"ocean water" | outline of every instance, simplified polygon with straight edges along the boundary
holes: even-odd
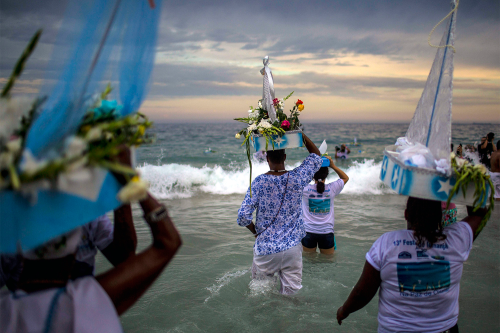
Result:
[[[244,149],[234,135],[243,125],[235,122],[222,124],[156,124],[153,130],[158,140],[153,144],[137,150],[138,170],[151,183],[150,191],[166,205],[183,238],[183,247],[151,288],[121,319],[125,332],[318,332],[326,331],[351,332],[374,332],[377,328],[378,295],[365,307],[347,318],[340,327],[336,321],[336,310],[342,305],[361,274],[365,253],[382,233],[407,227],[403,215],[406,198],[395,194],[378,180],[383,149],[405,133],[408,124],[306,124],[305,131],[318,146],[325,138],[333,155],[335,145],[352,142],[356,136],[360,146],[351,146],[351,158],[337,163],[351,178],[335,201],[335,231],[338,249],[332,258],[320,254],[304,256],[303,289],[294,298],[279,295],[277,286],[266,283],[251,283],[250,270],[254,239],[248,230],[236,224],[237,212],[249,184],[249,169]],[[498,332],[500,325],[500,217],[498,208],[489,223],[477,240],[465,265],[461,284],[459,326],[462,332]],[[500,125],[455,124],[453,128],[453,144],[472,144],[491,131],[500,135]],[[132,206],[140,250],[150,245],[151,238],[139,207]],[[304,149],[287,150],[287,170],[297,166],[308,154]],[[254,163],[253,177],[266,172],[268,164]],[[101,255],[97,261],[98,272],[111,267]],[[458,206],[458,218],[466,216],[465,206]],[[337,180],[336,174],[330,174],[328,181]]]

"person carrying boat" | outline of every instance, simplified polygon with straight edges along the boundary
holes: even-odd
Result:
[[[237,221],[238,225],[248,228],[256,238],[252,268],[252,279],[260,280],[274,278],[274,274],[278,272],[281,285],[280,294],[292,295],[302,288],[302,249],[301,240],[306,234],[304,227],[301,203],[303,190],[311,181],[314,175],[319,169],[323,161],[320,156],[320,151],[305,134],[302,134],[305,146],[310,154],[300,166],[290,171],[286,171],[284,163],[286,158],[285,150],[275,150],[266,152],[270,171],[255,178],[247,192],[238,213]],[[253,221],[253,213],[257,209],[255,225]]]
[[[114,225],[106,215],[101,216],[94,220],[82,226],[81,238],[77,248],[75,259],[70,275],[72,280],[89,275],[94,275],[95,267],[95,257],[99,250],[113,266],[117,266],[131,256],[135,255],[137,244],[137,238],[133,222],[132,213],[130,204],[126,204],[114,210]],[[2,254],[0,257],[0,289],[5,285],[12,291],[17,290],[17,283],[23,268],[23,261],[20,254]],[[118,162],[128,165],[132,164],[130,149],[122,149],[117,157]]]
[[[118,315],[122,314],[136,302],[160,274],[182,244],[181,238],[169,216],[166,207],[157,202],[150,194],[139,203],[144,213],[144,217],[151,230],[153,240],[152,245],[140,253],[129,257],[119,265],[106,272],[95,277],[91,276],[70,280],[77,250],[81,240],[81,227],[48,242],[34,250],[22,253],[23,267],[18,283],[18,288],[14,293],[4,289],[0,293],[0,332],[76,332],[80,333],[93,332],[123,332]]]
[[[500,140],[498,140],[496,144],[496,146],[497,150],[492,153],[491,156],[491,170],[490,174],[491,180],[495,189],[495,194],[494,196],[496,201],[500,201]]]
[[[335,156],[335,158],[347,159],[348,158],[348,154],[350,154],[350,149],[344,144],[342,144],[340,148],[340,150],[336,151]]]
[[[457,324],[459,311],[458,301],[463,265],[469,256],[473,242],[477,236],[477,231],[482,219],[486,213],[486,209],[480,209],[473,213],[473,207],[467,206],[468,216],[461,221],[443,229],[441,225],[441,202],[409,197],[405,212],[407,223],[407,229],[384,233],[373,245],[366,255],[366,260],[361,277],[345,302],[337,311],[337,318],[339,325],[352,313],[364,307],[379,290],[378,332],[458,332]]]
[[[304,188],[302,206],[306,235],[301,241],[304,252],[315,252],[318,246],[321,254],[333,254],[336,249],[336,245],[334,233],[334,199],[343,189],[349,178],[344,172],[335,165],[331,157],[327,156],[329,162],[329,166],[336,172],[340,179],[328,184],[324,184],[328,175],[328,167],[322,167],[314,175],[315,185],[309,185]]]

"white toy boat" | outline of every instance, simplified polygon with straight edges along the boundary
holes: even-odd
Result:
[[[438,49],[422,95],[406,134],[406,140],[412,144],[421,144],[428,148],[435,160],[445,159],[450,165],[451,119],[453,80],[453,66],[455,26],[456,18],[456,2],[452,1],[452,12]],[[448,176],[432,168],[418,167],[412,166],[398,158],[397,146],[387,146],[385,150],[380,176],[382,181],[399,194],[434,200],[447,201],[450,193],[457,180],[455,175]],[[470,183],[465,197],[460,189],[451,200],[455,203],[471,205],[473,202],[474,184]],[[483,206],[486,204],[489,194],[480,199]],[[487,193],[492,192],[487,184]]]
[[[287,131],[285,135],[279,136],[277,135],[272,137],[272,143],[270,140],[267,144],[267,150],[275,150],[295,148],[303,147],[304,146],[302,134],[302,131],[298,130],[293,131]],[[259,134],[254,134],[252,138],[252,145],[256,151],[266,151],[266,138]]]

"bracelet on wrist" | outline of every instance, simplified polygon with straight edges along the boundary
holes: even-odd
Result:
[[[144,218],[148,224],[153,224],[158,222],[168,217],[168,212],[166,206],[162,204],[150,212],[144,215]]]

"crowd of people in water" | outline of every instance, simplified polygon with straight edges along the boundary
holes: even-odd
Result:
[[[114,210],[114,223],[104,216],[53,240],[34,250],[0,257],[0,288],[6,286],[0,293],[0,332],[122,332],[119,316],[134,304],[157,278],[181,246],[181,238],[168,214],[167,208],[150,195],[139,203],[153,237],[151,246],[136,254],[137,241],[130,204]],[[337,317],[339,325],[352,313],[364,307],[379,291],[379,332],[458,332],[458,299],[463,266],[478,235],[478,227],[485,213],[484,208],[474,211],[467,206],[468,216],[459,221],[448,213],[451,207],[443,207],[441,202],[409,197],[404,213],[408,229],[385,233],[376,240],[368,252],[359,280],[343,305],[338,308]],[[280,280],[280,294],[295,295],[302,287],[302,252],[318,252],[331,256],[336,251],[334,201],[349,181],[348,175],[337,166],[331,157],[322,158],[319,150],[304,133],[304,144],[310,155],[294,170],[285,170],[285,150],[273,150],[262,156],[269,165],[270,171],[255,178],[245,196],[237,215],[237,224],[249,229],[255,238],[254,253],[251,272],[253,279]],[[481,164],[487,165],[497,190],[497,200],[500,200],[500,140],[493,146],[494,134],[489,132],[477,147]],[[95,256],[99,249],[114,267],[105,273],[94,276]],[[351,150],[343,145],[336,150],[335,158],[347,158]],[[130,152],[124,149],[119,159],[122,164],[131,165]],[[329,168],[340,178],[328,184]],[[462,158],[463,148],[460,144],[455,152]]]

